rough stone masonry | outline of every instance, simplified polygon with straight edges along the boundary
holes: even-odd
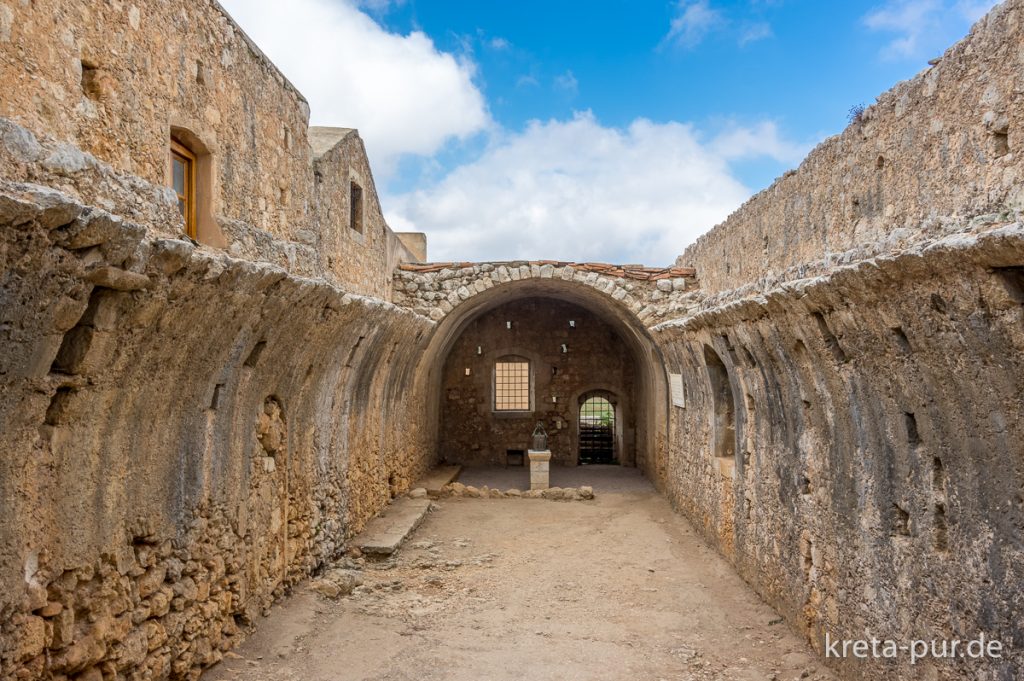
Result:
[[[507,350],[545,371],[542,418],[560,421],[561,465],[575,464],[575,399],[591,391],[617,396],[623,462],[640,468],[738,572],[820,652],[831,638],[998,638],[1005,656],[970,662],[827,659],[847,679],[1015,679],[1024,677],[1024,224],[1024,119],[1024,1],[1000,4],[923,73],[885,93],[856,121],[697,242],[668,270],[589,263],[422,263],[422,237],[394,234],[384,222],[359,134],[345,128],[309,129],[306,101],[215,2],[0,0],[0,575],[0,679],[195,679],[242,638],[276,597],[344,551],[352,535],[440,458],[475,462],[514,447],[507,432],[490,435],[491,361]],[[194,155],[196,240],[187,238],[170,179],[171,138]],[[596,359],[611,349],[622,359],[607,372]]]

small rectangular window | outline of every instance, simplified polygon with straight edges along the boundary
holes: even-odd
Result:
[[[195,165],[196,157],[189,149],[177,141],[172,139],[171,144],[171,185],[177,195],[179,208],[184,219],[186,232],[189,237],[196,239],[196,230],[195,205],[196,201],[195,180]]]
[[[494,411],[530,411],[530,379],[529,362],[524,360],[502,360],[495,363],[494,384]]]
[[[357,184],[351,181],[350,186],[350,228],[360,233],[363,233],[363,189]]]

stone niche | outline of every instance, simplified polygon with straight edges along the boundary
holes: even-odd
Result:
[[[548,434],[552,465],[576,465],[579,459],[581,404],[592,395],[605,398],[612,407],[614,459],[623,465],[635,465],[635,417],[634,413],[637,367],[634,356],[614,326],[597,314],[579,305],[549,297],[527,297],[499,305],[470,321],[455,342],[443,366],[439,452],[445,460],[471,465],[519,465],[529,447],[531,435],[538,420],[543,422]],[[528,394],[519,393],[522,409],[496,410],[496,365],[504,362],[527,363]]]

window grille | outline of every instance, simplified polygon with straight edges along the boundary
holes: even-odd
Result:
[[[531,406],[530,395],[530,366],[527,360],[507,358],[496,362],[494,373],[494,411],[529,411]]]

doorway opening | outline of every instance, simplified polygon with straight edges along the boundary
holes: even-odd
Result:
[[[618,464],[615,442],[616,426],[615,405],[604,395],[584,395],[581,401],[579,415],[579,464]]]

